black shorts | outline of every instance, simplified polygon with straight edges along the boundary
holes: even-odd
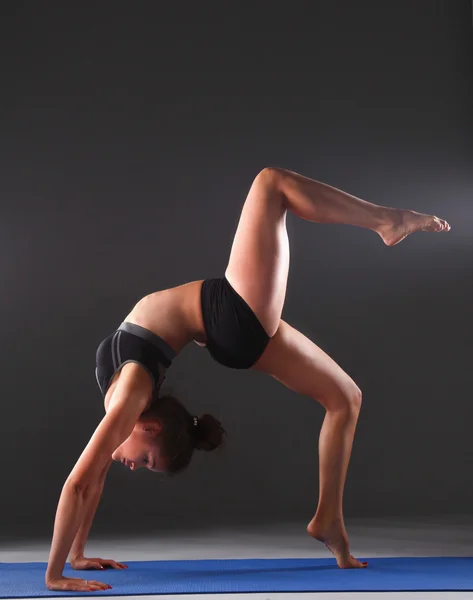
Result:
[[[226,277],[207,279],[203,281],[201,292],[202,315],[207,339],[207,349],[214,360],[227,367],[238,369],[248,369],[255,363],[265,350],[270,338],[253,311],[245,301],[231,286]]]

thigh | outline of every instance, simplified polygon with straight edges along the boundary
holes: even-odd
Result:
[[[285,300],[289,263],[289,244],[286,226],[286,210],[283,204],[283,195],[278,191],[275,181],[277,174],[268,168],[258,174],[251,187],[243,207],[233,242],[228,265],[224,275],[235,290],[247,303],[256,315],[269,336],[273,336],[278,327]]]
[[[350,376],[329,356],[311,340],[281,319],[279,328],[268,344],[264,352],[252,368],[259,371],[267,373],[297,393],[308,396],[318,401],[327,409],[335,410],[346,407],[347,401],[362,396],[359,388]]]

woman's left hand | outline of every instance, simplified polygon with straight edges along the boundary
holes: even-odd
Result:
[[[123,569],[128,568],[128,566],[110,559],[80,557],[70,560],[71,567],[76,570],[82,570],[93,569],[102,570],[108,567],[116,569]]]

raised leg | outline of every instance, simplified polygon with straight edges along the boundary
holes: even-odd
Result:
[[[450,227],[447,222],[434,216],[372,204],[333,187],[284,169],[266,168],[259,173],[253,182],[243,207],[225,275],[234,288],[246,301],[258,317],[269,336],[274,335],[279,325],[285,298],[290,255],[286,224],[287,209],[304,219],[319,223],[336,223],[353,225],[373,230],[390,246],[397,244],[408,235],[418,230],[431,231],[448,231]]]
[[[394,246],[411,233],[418,230],[431,231],[448,231],[451,225],[435,216],[377,205],[358,198],[324,183],[313,180],[293,172],[282,169],[276,169],[280,189],[283,191],[287,208],[302,218],[319,223],[332,223],[347,224],[371,229],[380,235],[387,246]]]

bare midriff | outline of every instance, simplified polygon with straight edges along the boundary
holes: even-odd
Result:
[[[202,342],[206,341],[202,315],[200,295],[202,279],[176,287],[152,293],[140,300],[124,320],[146,328],[160,337],[166,342],[178,353],[192,340]]]

